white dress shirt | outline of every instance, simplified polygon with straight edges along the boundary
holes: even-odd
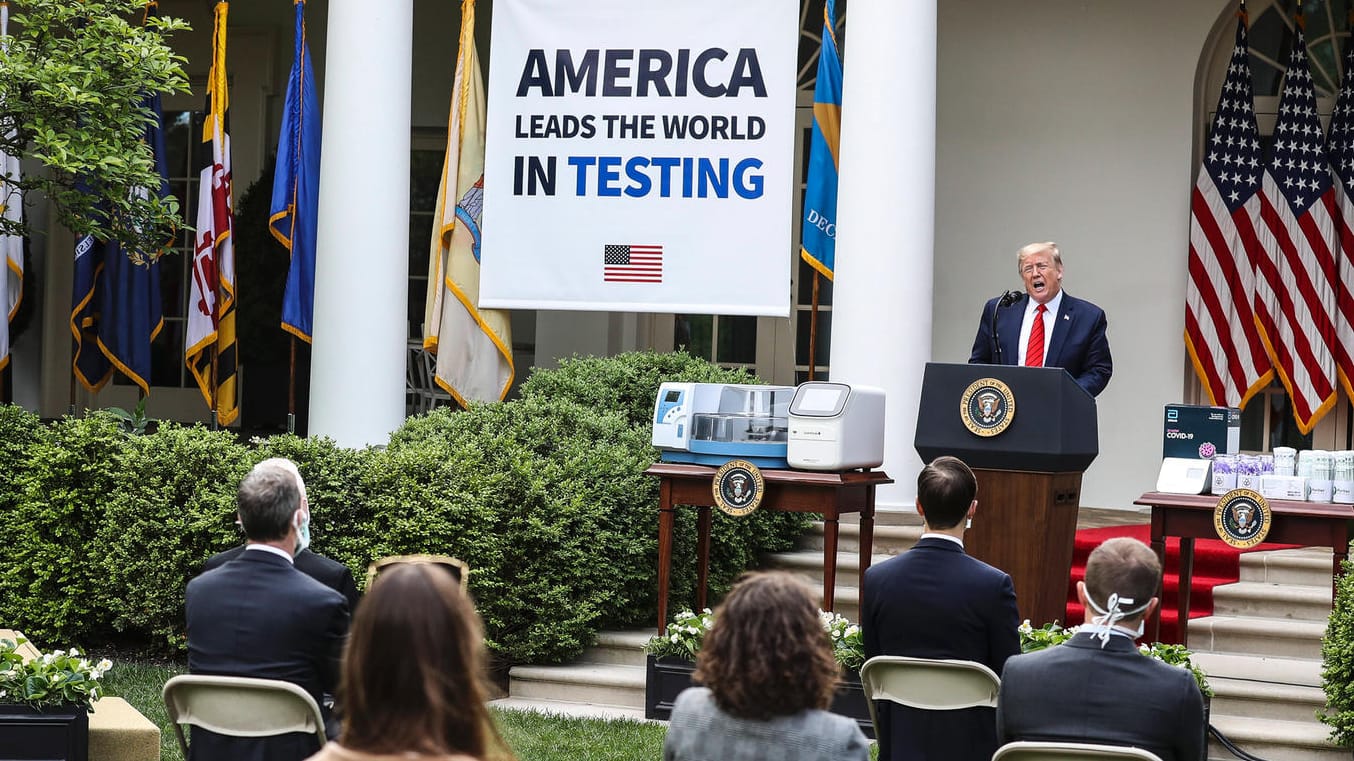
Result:
[[[1046,359],[1052,333],[1060,307],[1063,293],[1061,288],[1054,297],[1046,303],[1046,311],[1043,315],[1044,333],[1044,354],[1041,358],[1040,366],[1046,366]],[[1025,366],[1028,345],[1031,329],[1038,305],[1031,297],[1027,302],[1018,343],[1018,365]]]

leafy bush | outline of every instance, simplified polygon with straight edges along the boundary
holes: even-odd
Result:
[[[1323,662],[1322,679],[1326,700],[1325,709],[1318,713],[1318,719],[1331,727],[1330,741],[1345,747],[1354,746],[1354,563],[1346,558],[1342,568],[1343,573],[1337,581],[1333,606],[1322,641],[1322,654]]]
[[[112,624],[124,639],[140,643],[149,641],[154,649],[180,649],[184,646],[183,595],[187,581],[200,572],[207,557],[242,540],[234,523],[237,486],[252,464],[249,451],[237,443],[232,432],[162,423],[155,434],[129,439],[126,468],[105,500],[105,518],[98,526],[88,559],[98,570],[95,593],[113,616]]]
[[[641,473],[653,459],[647,440],[615,414],[585,408],[572,402],[534,398],[506,404],[476,405],[458,414],[442,410],[412,420],[392,437],[386,468],[372,468],[373,478],[391,478],[405,487],[371,490],[392,502],[375,511],[380,518],[371,537],[374,553],[447,552],[471,565],[470,586],[485,622],[490,649],[507,662],[536,662],[566,658],[586,647],[602,622],[633,620],[640,611],[653,611],[657,524],[656,483]]]
[[[593,409],[618,411],[650,441],[653,411],[659,386],[665,381],[747,384],[762,383],[761,379],[740,369],[724,369],[684,352],[660,353],[640,350],[607,358],[579,357],[562,360],[557,370],[536,369],[520,388],[522,398],[568,399]],[[791,550],[813,519],[813,515],[762,510],[738,519],[716,511],[712,523],[709,586],[711,600],[721,597],[741,572],[760,563],[760,553]],[[694,510],[678,510],[674,538],[669,610],[695,603],[695,559],[696,515]],[[655,534],[657,501],[653,502]],[[658,458],[654,451],[650,463]]]
[[[106,601],[98,595],[100,573],[91,550],[96,531],[106,523],[106,508],[122,473],[129,467],[129,439],[112,416],[93,412],[85,418],[65,418],[39,430],[28,451],[29,468],[17,473],[13,485],[18,499],[6,512],[6,540],[0,544],[0,620],[40,641],[70,642],[104,637],[109,632],[112,616]]]
[[[520,385],[521,398],[568,399],[593,409],[617,411],[632,425],[648,429],[651,424],[658,389],[663,381],[675,381],[744,384],[762,382],[757,377],[739,369],[724,369],[684,352],[659,353],[651,351],[629,352],[608,358],[578,357],[561,360],[558,370],[537,369]]]
[[[471,565],[470,586],[485,622],[488,645],[503,664],[558,661],[579,653],[601,628],[652,624],[657,607],[658,480],[643,473],[656,460],[647,419],[660,378],[729,382],[753,379],[688,357],[645,352],[608,359],[573,360],[529,383],[532,390],[519,401],[473,406],[465,412],[438,411],[410,419],[392,435],[388,449],[345,450],[327,439],[279,436],[242,445],[229,433],[163,423],[149,436],[127,436],[115,418],[103,412],[44,425],[18,408],[0,407],[0,512],[8,533],[0,548],[0,623],[20,628],[39,641],[121,645],[171,651],[184,648],[183,591],[210,555],[241,541],[234,519],[237,484],[254,463],[275,455],[296,461],[308,488],[315,550],[347,564],[363,587],[367,564],[381,556],[422,552],[452,554]],[[742,518],[714,514],[709,581],[713,600],[764,552],[788,549],[803,531],[807,516],[761,511]],[[675,611],[695,598],[695,510],[678,510],[669,604]]]

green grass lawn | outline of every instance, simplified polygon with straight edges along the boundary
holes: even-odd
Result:
[[[519,761],[640,761],[661,759],[661,750],[667,725],[630,721],[608,721],[547,716],[529,712],[494,710],[499,730]],[[183,761],[173,729],[169,724],[161,697],[161,687],[170,677],[187,671],[183,666],[119,661],[115,659],[115,666],[105,677],[106,695],[122,697],[161,728],[161,761]]]

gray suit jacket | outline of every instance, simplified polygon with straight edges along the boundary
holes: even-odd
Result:
[[[1112,635],[1102,650],[1100,640],[1083,631],[1063,645],[1009,659],[1002,675],[997,721],[998,736],[1003,743],[1017,740],[1079,742],[1139,747],[1156,754],[1165,761],[1197,761],[1203,758],[1205,731],[1202,695],[1190,672],[1141,655],[1128,637]]]
[[[682,692],[675,702],[663,748],[663,761],[869,761],[869,743],[853,719],[820,710],[806,710],[794,715],[764,721],[736,718],[719,709],[709,688],[693,687]]]

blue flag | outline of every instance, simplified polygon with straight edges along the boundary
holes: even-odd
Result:
[[[838,179],[838,158],[842,96],[842,63],[835,36],[835,0],[825,0],[823,35],[814,94],[814,117],[809,157],[808,177],[803,206],[804,212],[801,253],[804,260],[829,279],[833,278],[835,262],[835,244]]]
[[[294,57],[287,88],[282,126],[278,145],[269,223],[271,232],[292,253],[283,301],[281,327],[309,343],[312,331],[321,137],[321,126],[311,61],[305,36],[304,15],[304,0],[295,1],[295,34]]]
[[[143,393],[148,394],[151,375],[151,345],[163,326],[159,263],[147,255],[148,265],[134,264],[117,242],[95,244],[103,250],[103,273],[99,303],[103,312],[98,331],[99,348],[112,365],[140,387]],[[148,126],[144,139],[153,151],[156,169],[160,177],[160,187],[149,189],[163,198],[170,196],[160,96],[147,97],[143,105],[155,115],[154,123]],[[165,246],[172,242],[172,235],[165,240]]]
[[[74,343],[72,365],[72,370],[76,378],[88,391],[95,392],[104,386],[111,375],[112,366],[97,346],[101,312],[99,301],[102,296],[100,285],[103,273],[103,248],[92,235],[80,235],[75,244],[72,310],[70,325]]]

